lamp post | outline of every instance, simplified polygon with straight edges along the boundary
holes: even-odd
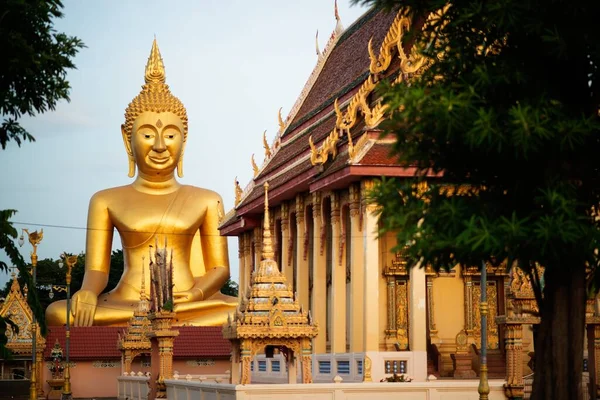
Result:
[[[63,400],[71,400],[72,396],[70,380],[70,308],[71,298],[70,293],[71,275],[72,267],[76,264],[78,257],[77,255],[70,255],[62,254],[61,257],[64,258],[67,268],[66,275],[66,287],[67,293],[66,322],[66,363],[64,377],[65,381],[61,398]],[[59,268],[63,267],[62,258],[59,262]]]
[[[488,312],[487,295],[487,270],[486,263],[482,262],[480,286],[481,290],[480,312],[481,318],[481,350],[480,373],[480,380],[478,388],[479,398],[481,400],[488,400],[488,396],[490,391],[488,380],[487,353],[487,316]]]
[[[37,254],[37,247],[43,238],[43,229],[39,232],[35,231],[30,233],[27,229],[22,229],[22,232],[18,242],[19,246],[22,247],[24,243],[24,238],[23,233],[26,233],[29,241],[34,250],[30,253],[32,269],[31,272],[32,276],[33,290],[36,290],[36,269],[38,257]],[[35,313],[33,313],[31,333],[32,333],[32,373],[30,383],[30,400],[37,400],[37,353],[36,349],[37,329],[37,323]]]

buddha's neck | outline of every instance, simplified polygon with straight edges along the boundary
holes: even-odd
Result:
[[[180,185],[172,174],[163,177],[155,176],[150,177],[145,174],[140,172],[135,180],[132,184],[133,188],[140,192],[157,195],[167,194],[172,193],[179,189]]]

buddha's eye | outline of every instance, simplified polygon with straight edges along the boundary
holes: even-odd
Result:
[[[166,135],[166,138],[171,139],[175,138],[174,137],[174,135],[172,134],[170,135]]]
[[[151,138],[153,136],[150,134],[144,134],[144,137],[147,139]]]

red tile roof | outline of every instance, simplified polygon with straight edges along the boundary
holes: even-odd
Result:
[[[111,359],[120,358],[121,354],[117,347],[119,333],[124,331],[125,327],[71,327],[70,358],[74,360],[97,359]],[[231,350],[230,342],[222,337],[222,327],[176,327],[180,334],[175,338],[174,347],[174,357],[229,357]],[[47,345],[44,354],[44,358],[49,358],[51,349],[57,339],[64,351],[66,347],[65,338],[65,327],[54,326],[49,328],[49,332],[46,339]]]

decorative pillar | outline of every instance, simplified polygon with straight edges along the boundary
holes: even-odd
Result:
[[[435,308],[433,290],[433,284],[435,277],[435,273],[432,268],[427,268],[426,271],[427,302],[427,313],[428,317],[429,337],[431,344],[437,344],[442,343],[438,335],[438,332],[435,320]]]
[[[245,234],[243,233],[238,236],[238,249],[239,271],[239,283],[238,298],[240,299],[244,297],[245,291],[248,284],[246,280],[246,273],[247,265],[245,264],[246,260],[245,253],[246,248],[245,243]]]
[[[378,218],[375,214],[378,205],[372,204],[366,204],[366,198],[373,185],[373,181],[363,181],[361,188],[362,201],[365,206],[363,241],[364,255],[363,261],[364,269],[364,287],[363,291],[364,323],[364,352],[379,351],[379,336],[380,332],[379,319],[379,280],[381,275],[379,269],[380,262],[379,257]]]
[[[301,195],[297,195],[295,204],[296,218],[296,238],[293,239],[297,242],[296,263],[296,274],[295,278],[299,304],[305,309],[309,310],[309,280],[308,261],[304,254],[305,239],[306,241],[308,239],[306,230],[305,219],[305,210],[303,197]]]
[[[321,233],[324,229],[322,217],[321,202],[321,196],[320,192],[313,192],[313,225],[314,229],[313,248],[313,282],[311,311],[314,318],[321,330],[314,340],[313,348],[315,353],[320,354],[326,353],[326,329],[327,323],[326,312],[327,306],[322,303],[327,297],[327,291],[326,284],[327,280],[326,273],[326,256],[321,251],[322,240]]]
[[[260,227],[256,227],[253,232],[254,244],[254,260],[253,264],[255,268],[256,269],[260,263],[261,259],[262,241],[262,231]]]
[[[293,272],[293,268],[290,262],[289,253],[290,251],[289,244],[293,239],[290,238],[289,219],[289,208],[287,203],[283,202],[280,209],[281,223],[281,234],[282,242],[281,247],[282,251],[281,258],[281,269],[287,280],[289,284],[293,286],[294,279]]]
[[[312,353],[310,340],[304,339],[302,342],[302,382],[306,384],[307,383],[313,383],[312,376],[312,359],[311,355]]]
[[[334,193],[330,196],[331,202],[332,245],[331,247],[332,255],[332,293],[331,300],[332,320],[330,336],[331,348],[331,353],[346,353],[346,270],[345,265],[340,264],[342,260],[339,253],[341,228],[340,215],[340,203],[339,194]]]
[[[350,238],[351,244],[347,244],[347,248],[352,252],[346,256],[351,258],[351,274],[352,278],[350,286],[351,290],[350,298],[351,304],[350,319],[349,323],[350,327],[350,352],[360,352],[364,351],[364,306],[363,301],[364,297],[364,275],[366,266],[364,263],[364,244],[362,239],[363,231],[362,226],[360,194],[360,189],[358,185],[352,184],[349,189]]]
[[[409,327],[409,346],[414,356],[414,377],[416,381],[425,381],[427,377],[427,344],[426,331],[427,327],[426,304],[426,279],[425,268],[420,265],[417,265],[410,269],[410,276],[409,280],[410,296],[409,301],[410,309],[409,316],[410,320]]]
[[[522,399],[524,395],[523,362],[523,334],[521,322],[514,322],[510,321],[505,321],[504,339],[506,354],[506,368],[507,382],[504,387],[506,397],[510,399]]]
[[[241,384],[243,385],[251,383],[251,365],[252,359],[251,350],[249,346],[250,345],[245,339],[241,345],[241,352],[240,350],[242,368],[241,375]]]
[[[159,311],[149,316],[152,323],[152,330],[148,335],[151,341],[152,351],[151,365],[152,369],[152,377],[156,377],[156,380],[150,379],[150,391],[148,397],[149,399],[160,398],[166,398],[167,395],[164,380],[172,378],[173,374],[173,350],[174,338],[179,335],[179,331],[171,329],[175,316],[174,312]]]
[[[246,267],[244,272],[245,276],[246,287],[242,288],[244,289],[243,294],[249,286],[250,282],[250,278],[253,271],[252,247],[252,232],[247,232],[243,234],[245,239],[244,242],[245,247],[244,252],[245,263],[244,261],[245,268]]]

